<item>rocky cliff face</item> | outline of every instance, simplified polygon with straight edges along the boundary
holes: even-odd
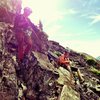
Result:
[[[0,3],[0,22],[2,22],[13,23],[14,17],[16,13],[20,13],[21,9],[21,0],[1,0]]]
[[[0,100],[92,100],[99,100],[100,98],[100,80],[99,67],[97,66],[99,62],[90,56],[86,54],[82,53],[78,53],[72,50],[70,50],[70,59],[72,62],[72,66],[74,66],[79,67],[82,73],[85,80],[85,82],[84,83],[80,83],[79,78],[78,80],[77,75],[75,75],[75,79],[73,78],[72,82],[70,78],[70,73],[64,68],[60,66],[58,66],[56,62],[59,55],[65,51],[65,48],[63,47],[58,43],[53,41],[49,41],[47,35],[43,32],[41,32],[33,23],[34,30],[36,33],[38,37],[37,37],[33,33],[33,47],[32,51],[26,60],[25,57],[22,63],[18,63],[17,58],[17,49],[18,45],[13,30],[9,29],[9,25],[12,25],[13,21],[12,18],[12,14],[19,13],[20,11],[21,5],[20,0],[3,0],[0,3],[1,11],[5,4],[5,8],[3,8],[3,12],[4,13],[0,15],[0,64]],[[49,62],[48,55],[50,55],[51,59],[55,61],[51,62]],[[75,85],[74,83],[76,78],[77,81]],[[6,17],[6,14],[9,14],[9,17]],[[15,4],[15,6],[12,5]]]

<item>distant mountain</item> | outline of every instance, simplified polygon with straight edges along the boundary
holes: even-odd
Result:
[[[100,56],[99,56],[95,59],[100,60]]]

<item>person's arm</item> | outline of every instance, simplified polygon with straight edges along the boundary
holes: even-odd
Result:
[[[65,64],[69,64],[69,59],[65,58],[63,55],[59,57],[59,61],[64,64],[67,63]]]
[[[66,58],[66,60],[65,58],[63,62],[67,64],[70,64],[70,62],[69,58]]]

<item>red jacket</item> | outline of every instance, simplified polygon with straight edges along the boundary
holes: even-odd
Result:
[[[65,55],[63,54],[59,57],[58,62],[60,64],[65,64],[69,65],[70,63],[69,58],[65,57]]]

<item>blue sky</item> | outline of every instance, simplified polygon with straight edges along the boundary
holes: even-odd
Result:
[[[28,6],[32,7],[33,13],[30,17],[32,21],[36,24],[37,24],[40,18],[43,23],[44,27],[44,31],[48,34],[50,40],[54,40],[58,42],[65,47],[68,47],[76,51],[83,52],[87,53],[95,57],[100,56],[100,32],[99,28],[100,24],[100,0],[40,0],[33,0],[27,1],[23,0],[23,7]]]

